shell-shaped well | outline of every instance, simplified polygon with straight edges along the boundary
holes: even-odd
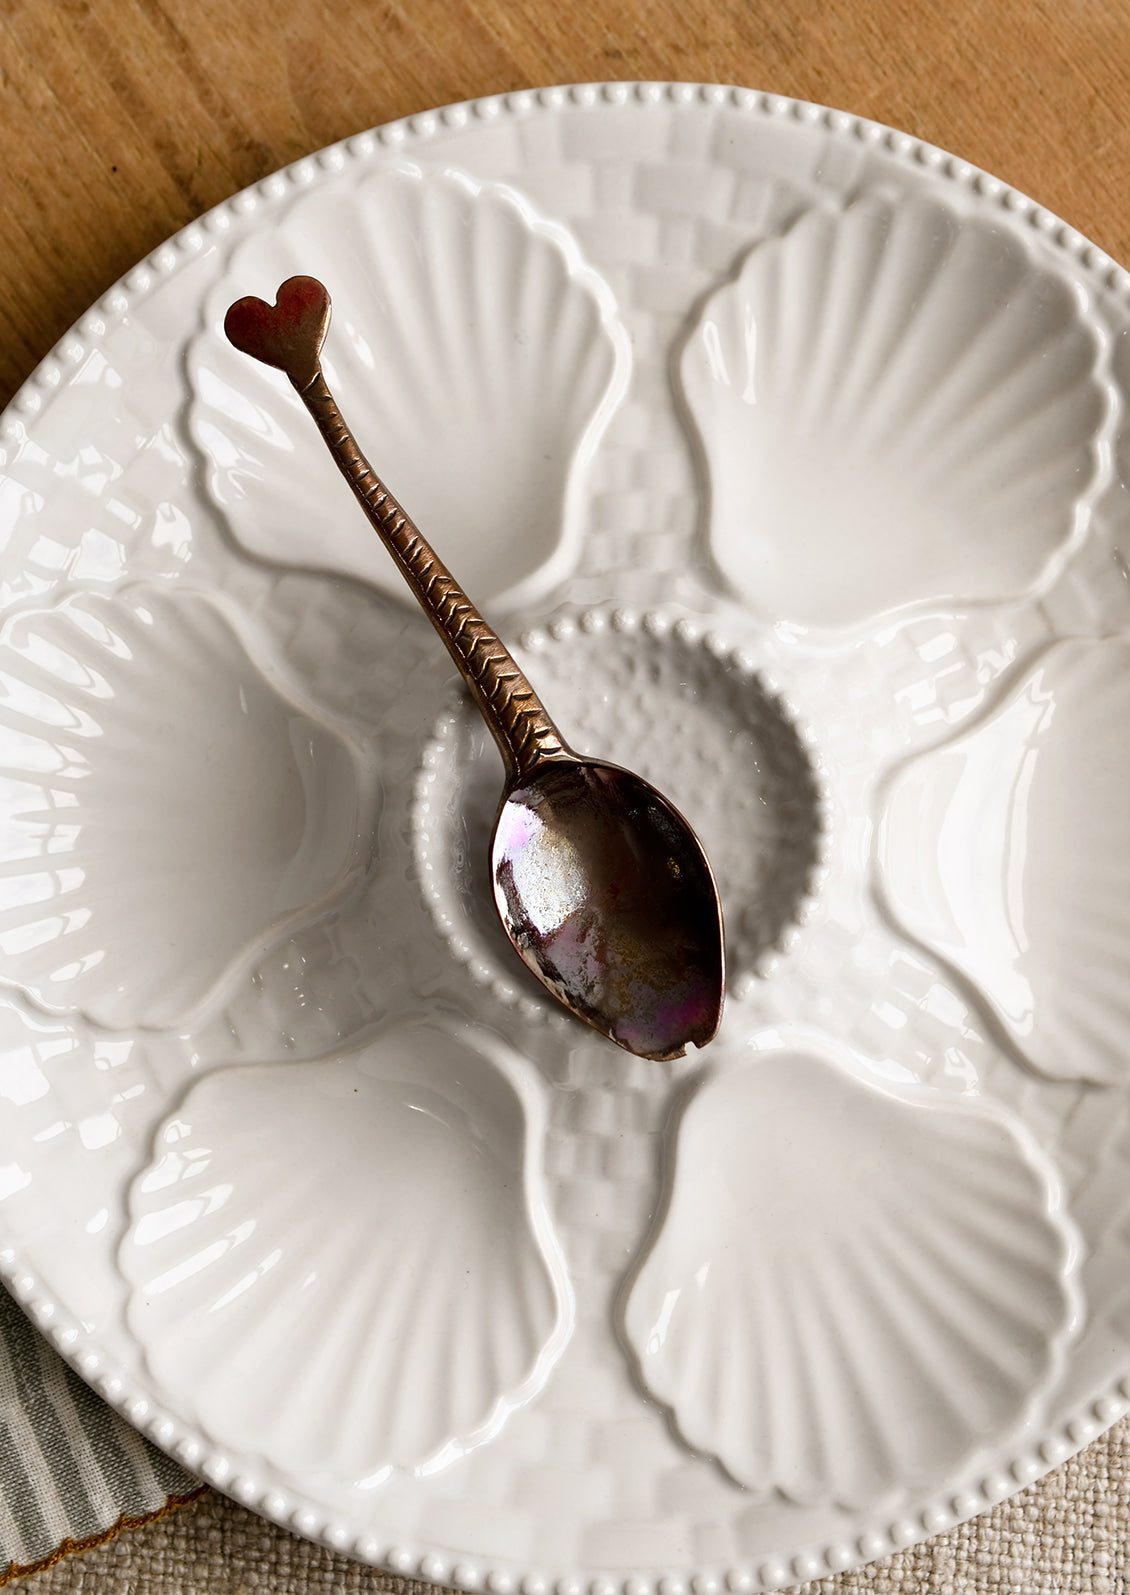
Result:
[[[767,1049],[702,1086],[680,1117],[665,1215],[627,1294],[623,1326],[646,1390],[669,1408],[686,1442],[719,1460],[734,1479],[760,1495],[777,1490],[796,1502],[878,1509],[925,1490],[936,1492],[984,1447],[1014,1435],[1055,1380],[1075,1315],[1073,1233],[1059,1212],[1055,1174],[1016,1121],[986,1105],[880,1083],[829,1043],[782,1044],[776,1036]]]
[[[78,1013],[109,1028],[170,1027],[183,1023],[284,927],[344,890],[368,861],[376,809],[375,773],[350,736],[281,679],[266,654],[253,660],[227,605],[198,593],[134,586],[114,595],[79,593],[51,608],[19,612],[0,631],[0,977],[50,1013]]]
[[[326,283],[335,306],[322,364],[342,410],[373,467],[479,605],[505,606],[531,600],[570,573],[582,530],[585,467],[626,387],[631,355],[610,288],[584,261],[567,229],[540,218],[515,191],[448,171],[385,168],[305,195],[236,248],[221,281],[209,296],[204,329],[189,348],[190,429],[207,460],[207,482],[236,539],[249,552],[272,563],[345,572],[411,603],[404,581],[348,492],[308,416],[284,376],[234,351],[221,330],[227,307],[246,293],[273,302],[279,284],[293,274],[313,275]]]
[[[120,1266],[132,1290],[128,1321],[167,1400],[193,1418],[216,1445],[262,1456],[273,1466],[371,1488],[390,1468],[431,1471],[488,1438],[541,1387],[571,1332],[573,1297],[551,1228],[540,1174],[544,1114],[539,1085],[525,1062],[473,1031],[420,1022],[390,1026],[357,1050],[309,1063],[222,1068],[198,1082],[158,1134],[151,1166],[134,1182]]]
[[[907,606],[1007,600],[1036,591],[1051,581],[1085,532],[1094,500],[1110,472],[1107,448],[1116,400],[1106,372],[1106,336],[1083,302],[1082,289],[1043,263],[1003,222],[961,215],[930,197],[868,194],[841,210],[810,209],[785,234],[753,249],[737,277],[710,295],[680,357],[679,377],[698,435],[707,481],[709,546],[716,564],[734,589],[766,616],[804,626],[847,627]]]
[[[879,896],[899,929],[942,958],[987,1000],[999,1025],[1022,1058],[1049,1076],[1113,1083],[1130,1079],[1130,726],[1130,639],[1113,638],[1062,641],[1049,647],[977,724],[903,766],[890,781],[876,849]]]

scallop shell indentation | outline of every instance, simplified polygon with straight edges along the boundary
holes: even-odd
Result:
[[[805,626],[844,627],[911,605],[1002,601],[1036,592],[1052,580],[1089,525],[1091,507],[1108,477],[1115,394],[1106,373],[1106,335],[1085,306],[1081,288],[1038,260],[1010,229],[985,218],[962,216],[930,197],[867,195],[839,211],[811,209],[784,235],[752,249],[738,276],[710,295],[682,353],[678,372],[706,464],[709,546],[718,567],[737,592],[763,614]]]
[[[495,1434],[512,1410],[536,1396],[572,1330],[572,1295],[545,1204],[540,1160],[545,1117],[540,1085],[525,1062],[468,1026],[457,1030],[424,1020],[388,1027],[357,1050],[305,1064],[233,1066],[204,1077],[158,1133],[151,1165],[133,1184],[120,1266],[132,1290],[128,1320],[159,1383],[219,1447],[262,1455],[271,1466],[373,1487],[389,1468],[432,1471]]]
[[[985,1442],[1019,1428],[1057,1377],[1078,1309],[1071,1273],[1075,1259],[1074,1233],[1060,1214],[1056,1175],[1018,1122],[987,1105],[887,1086],[829,1045],[774,1040],[772,1047],[702,1086],[680,1118],[667,1211],[627,1295],[623,1326],[646,1390],[670,1408],[687,1443],[719,1460],[734,1479],[760,1494],[777,1490],[796,1502],[876,1509],[946,1484]]]
[[[1130,639],[1063,640],[1050,646],[976,725],[904,765],[890,781],[876,849],[879,896],[898,928],[944,960],[986,1000],[1011,1044],[1028,1063],[1050,1077],[1124,1083],[1130,1061],[1130,894],[1127,880],[1130,857],[1130,763],[1125,732],[1130,720]]]
[[[585,263],[569,231],[538,216],[516,191],[451,172],[387,167],[301,195],[287,210],[236,248],[222,280],[209,296],[204,329],[189,348],[190,431],[206,457],[208,486],[242,548],[272,563],[345,572],[411,603],[403,578],[353,503],[302,405],[282,374],[241,356],[226,340],[221,327],[229,303],[250,292],[273,302],[279,283],[297,273],[319,276],[334,298],[334,317],[322,358],[327,378],[373,467],[480,605],[514,606],[546,591],[571,571],[582,539],[584,470],[627,385],[631,350],[609,286]]]
[[[49,1013],[80,1013],[109,1028],[172,1027],[185,1021],[285,926],[344,890],[367,861],[376,805],[374,774],[352,739],[250,656],[224,606],[205,595],[137,586],[114,595],[78,593],[50,609],[20,611],[0,631],[0,921],[1,982],[18,987]]]

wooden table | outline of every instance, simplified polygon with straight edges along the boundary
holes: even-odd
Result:
[[[1123,262],[1130,259],[1130,209],[1124,201],[1130,163],[1130,12],[1116,0],[715,0],[699,8],[663,0],[509,4],[502,0],[285,0],[264,7],[244,0],[7,0],[0,10],[3,250],[0,254],[0,400],[6,403],[19,382],[92,301],[143,255],[207,208],[287,162],[356,131],[436,105],[532,85],[613,79],[674,79],[742,84],[815,101],[875,118],[948,149],[1030,194]]]
[[[6,0],[0,10],[0,215],[0,401],[4,402],[72,322],[132,264],[201,212],[280,166],[349,134],[435,105],[529,86],[613,78],[736,83],[820,102],[892,124],[986,168],[1054,211],[1120,261],[1130,261],[1130,208],[1124,202],[1130,163],[1130,10],[1116,0],[710,0],[698,7],[666,0],[530,1],[523,7],[501,0],[280,0],[268,7],[245,0]],[[982,1588],[971,1562],[953,1588]],[[158,1572],[145,1589],[188,1589]],[[271,1589],[288,1589],[276,1559]],[[39,1579],[62,1590],[61,1568]],[[205,1511],[199,1534],[219,1532]]]

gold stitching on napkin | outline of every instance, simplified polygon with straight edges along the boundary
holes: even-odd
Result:
[[[184,1495],[170,1496],[164,1506],[144,1514],[131,1517],[124,1514],[106,1530],[78,1541],[66,1536],[49,1556],[25,1565],[13,1563],[0,1573],[0,1588],[19,1577],[31,1575],[50,1568],[69,1555],[98,1547],[112,1540],[123,1530],[135,1529],[157,1521],[172,1511],[198,1500],[211,1489],[204,1483],[199,1488]]]

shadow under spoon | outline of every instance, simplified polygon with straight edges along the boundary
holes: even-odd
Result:
[[[361,454],[323,377],[319,356],[330,321],[330,298],[322,283],[302,275],[282,283],[274,307],[252,296],[233,304],[225,319],[225,333],[237,349],[284,372],[309,410],[340,470],[452,656],[501,751],[505,784],[491,838],[490,868],[496,907],[511,944],[544,986],[577,1016],[629,1052],[658,1061],[682,1056],[688,1045],[705,1046],[720,1024],[725,986],[722,915],[715,883],[703,849],[685,818],[649,782],[614,764],[579,756],[568,747],[510,653],[480,615]]]

